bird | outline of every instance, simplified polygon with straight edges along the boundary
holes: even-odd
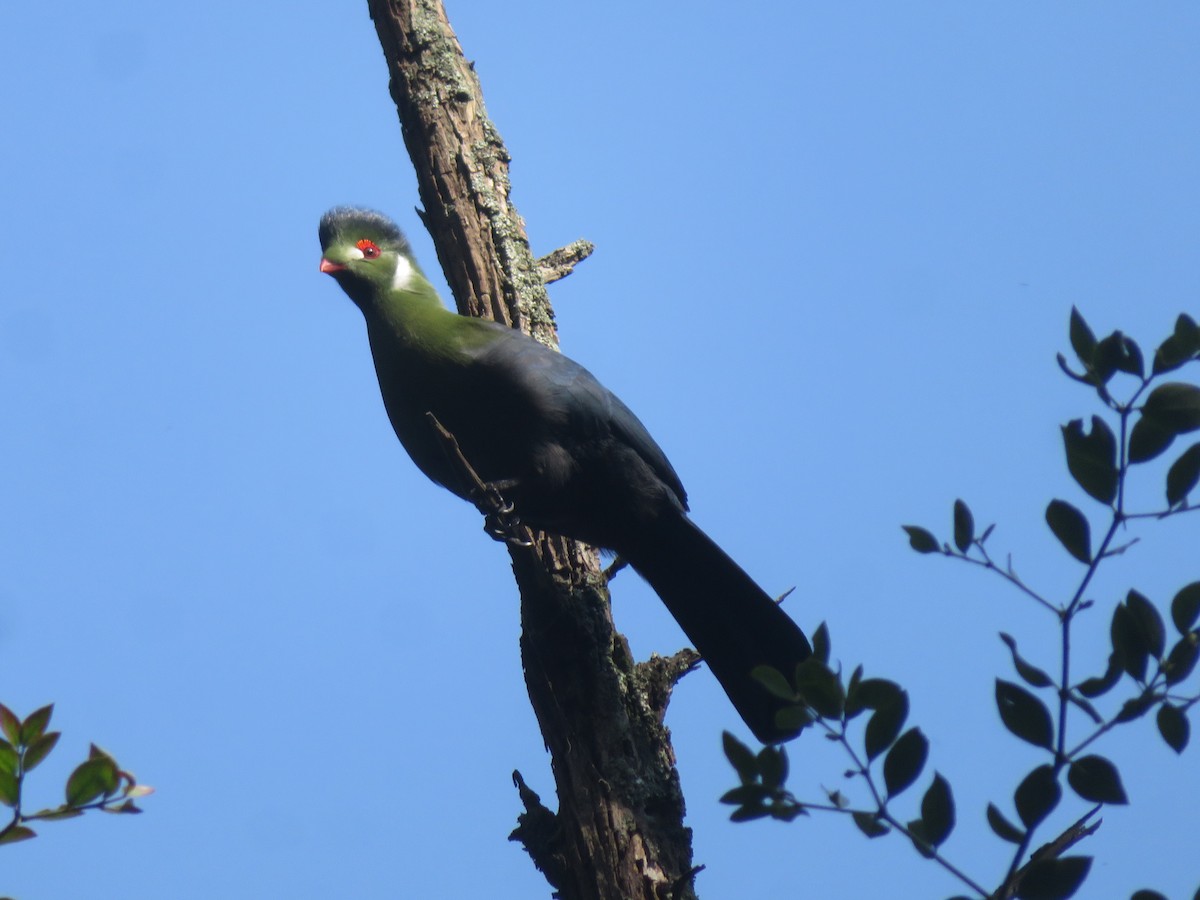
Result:
[[[514,521],[616,553],[650,584],[721,685],[741,718],[761,743],[778,743],[795,735],[795,730],[776,724],[776,712],[791,703],[768,691],[752,673],[757,666],[771,666],[789,678],[812,651],[806,636],[779,604],[689,518],[685,487],[661,448],[633,412],[579,363],[514,329],[486,319],[464,316],[446,308],[417,263],[409,242],[394,221],[370,209],[336,206],[319,220],[320,272],[329,274],[362,312],[385,410],[401,444],[424,475],[467,501],[479,499],[430,421],[431,414],[455,439],[465,459],[489,488],[499,493]]]

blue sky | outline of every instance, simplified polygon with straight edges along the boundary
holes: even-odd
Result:
[[[211,3],[201,17],[179,6],[134,1],[61,13],[35,4],[11,8],[0,41],[5,297],[0,305],[0,498],[0,700],[23,713],[52,700],[64,740],[30,785],[33,804],[57,802],[62,779],[94,739],[156,789],[143,817],[47,823],[36,841],[5,849],[0,891],[19,897],[546,897],[545,883],[507,836],[518,810],[511,770],[548,798],[553,784],[520,676],[517,599],[503,548],[484,537],[475,511],[425,482],[397,445],[381,409],[359,313],[317,268],[316,220],[332,204],[367,203],[395,215],[435,273],[379,50],[364,3]],[[1074,303],[1102,333],[1119,327],[1152,348],[1182,310],[1198,314],[1200,9],[1191,4],[759,3],[567,4],[450,2],[448,8],[513,158],[514,197],[538,254],[585,236],[598,252],[553,291],[563,343],[644,419],[689,487],[696,519],[771,592],[798,587],[787,607],[807,629],[827,620],[837,661],[904,682],[936,766],[955,788],[960,826],[944,850],[985,883],[1003,871],[1004,849],[982,821],[988,799],[1002,803],[1039,755],[1002,732],[992,702],[992,679],[1012,673],[998,630],[1014,633],[1029,658],[1054,666],[1052,618],[981,572],[912,554],[898,525],[917,521],[948,535],[951,502],[963,496],[1025,578],[1057,597],[1073,588],[1081,568],[1054,545],[1041,516],[1054,495],[1098,512],[1066,476],[1058,425],[1098,410],[1054,365]],[[670,712],[705,898],[774,897],[948,896],[960,888],[898,838],[869,843],[841,818],[733,827],[716,798],[735,781],[719,749],[723,727],[748,737],[710,676],[699,672],[680,685]],[[1085,850],[1100,857],[1084,898],[1120,897],[1147,885],[1179,898],[1195,890],[1196,754],[1175,757],[1145,720],[1098,747],[1124,768],[1133,807],[1110,809]],[[1197,572],[1200,520],[1188,516],[1136,531],[1143,543],[1101,570],[1080,667],[1100,668],[1110,606],[1134,585],[1161,605]],[[648,589],[627,575],[615,584],[616,617],[638,656],[675,651],[684,639]],[[842,784],[843,760],[812,738],[792,746],[793,789],[807,800]],[[1163,472],[1154,468],[1134,495],[1157,504]]]

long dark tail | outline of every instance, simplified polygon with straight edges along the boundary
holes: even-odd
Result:
[[[792,735],[774,725],[775,712],[786,704],[770,695],[750,673],[758,665],[774,666],[790,680],[797,663],[811,655],[809,640],[785,612],[729,556],[684,514],[662,516],[639,537],[636,547],[620,550],[634,568],[649,582],[717,678],[745,723],[762,743],[778,742]]]

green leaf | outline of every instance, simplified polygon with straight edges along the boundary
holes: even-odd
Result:
[[[1007,729],[1019,738],[1040,747],[1052,750],[1053,734],[1053,726],[1050,714],[1045,705],[1033,694],[1016,684],[997,678],[995,690],[996,703],[1002,720]]]
[[[770,666],[756,666],[751,672],[751,676],[763,686],[767,692],[780,699],[796,702],[799,698],[797,692],[780,671]]]
[[[1069,768],[1067,778],[1069,784],[1081,798],[1090,802],[1120,805],[1127,804],[1128,800],[1117,769],[1108,759],[1097,755],[1088,755],[1073,761]]]
[[[1042,670],[1028,663],[1018,653],[1015,639],[1005,633],[1001,633],[1000,637],[1009,648],[1013,658],[1014,666],[1022,679],[1035,688],[1049,687],[1054,684],[1053,680]]]
[[[1200,387],[1184,382],[1169,382],[1158,386],[1148,396],[1142,408],[1143,418],[1151,418],[1161,427],[1175,435],[1186,433],[1200,428]]]
[[[823,718],[840,719],[845,699],[844,692],[838,676],[814,656],[810,656],[797,666],[796,677],[797,687],[807,703]]]
[[[956,820],[955,806],[950,785],[940,773],[935,772],[934,780],[922,799],[921,808],[921,820],[923,824],[923,837],[931,844],[936,847],[940,845],[947,839],[954,827]]]
[[[76,807],[85,805],[103,796],[110,795],[116,791],[119,783],[118,771],[113,760],[105,755],[97,755],[79,765],[69,777],[66,787],[66,801],[69,806]]]
[[[1170,652],[1163,668],[1168,685],[1174,685],[1186,679],[1192,672],[1200,655],[1200,645],[1198,645],[1198,635],[1190,634],[1180,639],[1174,646]]]
[[[890,747],[899,735],[907,718],[909,705],[906,693],[898,689],[895,694],[889,694],[885,699],[875,698],[875,711],[869,719],[865,731],[864,742],[868,761],[872,761]]]
[[[1006,818],[994,804],[989,803],[987,807],[987,820],[994,833],[1003,840],[1018,845],[1024,840],[1025,832],[1014,825]]]
[[[908,835],[918,853],[927,858],[933,857],[935,850],[934,845],[927,839],[924,820],[917,818],[906,823]]]
[[[1159,731],[1165,742],[1178,754],[1186,748],[1190,737],[1190,724],[1183,710],[1178,707],[1165,703],[1158,710],[1156,723]]]
[[[759,774],[757,755],[746,745],[740,741],[728,731],[724,731],[722,737],[724,753],[744,784],[756,782]]]
[[[760,784],[745,784],[728,791],[720,797],[719,802],[724,804],[735,805],[763,805],[768,797],[769,791]]]
[[[851,814],[854,822],[861,832],[869,838],[876,838],[887,834],[890,830],[889,826],[877,818],[875,814],[864,812],[855,812]]]
[[[1064,900],[1074,895],[1087,877],[1092,861],[1089,857],[1076,856],[1040,860],[1030,864],[1020,882],[1015,895],[1020,900]]]
[[[4,830],[0,835],[0,844],[5,844],[14,843],[33,838],[37,834],[31,829],[21,825],[14,825]]]
[[[1118,723],[1130,722],[1142,716],[1157,704],[1159,699],[1154,693],[1148,691],[1135,698],[1126,701],[1114,719]]]
[[[1079,360],[1087,370],[1092,368],[1097,342],[1093,332],[1077,308],[1073,306],[1071,311],[1069,329],[1070,342]]]
[[[826,622],[821,622],[813,634],[812,639],[812,643],[813,649],[812,656],[827,666],[829,661],[831,650],[831,643],[828,628]]]
[[[788,773],[788,762],[786,752],[782,746],[767,746],[760,751],[757,758],[763,786],[769,790],[776,790],[782,787],[786,780]]]
[[[1090,536],[1090,528],[1087,520],[1079,510],[1067,502],[1056,499],[1049,503],[1045,515],[1048,525],[1067,551],[1075,558],[1085,564],[1091,563]]]
[[[1135,423],[1131,431],[1127,457],[1132,464],[1146,462],[1157,457],[1169,447],[1175,438],[1175,433],[1164,427],[1152,418],[1142,415]]]
[[[813,715],[809,713],[807,707],[801,704],[797,704],[776,711],[774,718],[775,727],[783,734],[798,734],[815,720]]]
[[[769,810],[764,807],[745,806],[733,811],[730,816],[730,821],[737,822],[749,821],[764,818],[770,815]]]
[[[917,553],[926,554],[939,552],[941,549],[934,535],[926,529],[916,526],[905,525],[901,528],[908,534],[910,545]]]
[[[1116,496],[1118,479],[1116,439],[1108,425],[1099,416],[1092,416],[1091,434],[1084,434],[1082,419],[1071,420],[1062,430],[1068,468],[1073,478],[1092,497],[1102,503],[1111,504]]]
[[[0,772],[6,772],[15,775],[19,766],[20,756],[16,749],[6,741],[0,740]]]
[[[1188,448],[1171,466],[1168,472],[1166,480],[1166,496],[1169,507],[1173,507],[1183,502],[1200,481],[1200,442]]]
[[[1120,603],[1115,607],[1110,630],[1110,635],[1114,653],[1123,670],[1138,681],[1144,683],[1150,651],[1140,622],[1135,614],[1126,603]]]
[[[1016,790],[1014,796],[1016,808],[1021,819],[1027,830],[1036,826],[1056,807],[1061,797],[1061,789],[1057,782],[1053,767],[1047,764],[1033,769],[1023,780]]]
[[[20,799],[20,788],[18,780],[14,772],[0,771],[0,802],[11,808],[16,807]]]
[[[1076,688],[1084,697],[1093,698],[1098,697],[1109,691],[1119,682],[1123,669],[1117,653],[1115,652],[1110,655],[1106,672],[1103,676],[1089,678],[1079,683]]]
[[[0,729],[9,742],[15,746],[20,744],[20,719],[7,707],[0,703]]]
[[[1155,659],[1161,658],[1165,648],[1165,629],[1161,617],[1151,602],[1136,590],[1130,590],[1127,595],[1126,603],[1134,617],[1141,633],[1141,641],[1148,653]]]
[[[28,746],[38,739],[45,731],[53,711],[53,704],[49,704],[36,710],[25,719],[21,726],[21,744]]]
[[[1200,616],[1200,580],[1187,585],[1178,592],[1173,599],[1171,607],[1172,619],[1179,633],[1185,635],[1195,627],[1197,620]]]
[[[26,772],[32,771],[55,747],[60,737],[60,732],[48,732],[40,737],[31,744],[25,752],[24,767]]]
[[[974,539],[974,518],[968,506],[960,499],[956,499],[953,510],[954,536],[955,544],[961,553],[966,553]]]
[[[894,797],[909,787],[919,775],[925,764],[928,752],[928,741],[918,728],[914,727],[903,734],[895,743],[884,759],[883,774],[889,797]]]

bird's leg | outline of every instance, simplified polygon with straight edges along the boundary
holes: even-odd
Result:
[[[488,482],[484,482],[466,458],[453,434],[446,429],[430,411],[425,414],[443,443],[443,447],[451,464],[457,467],[469,486],[465,494],[485,516],[484,530],[495,539],[517,546],[528,547],[533,546],[529,529],[521,525],[513,503],[504,498],[502,491],[516,487],[519,483],[515,478]]]
[[[485,483],[482,487],[473,492],[472,500],[485,517],[484,529],[493,539],[517,546],[526,547],[533,546],[528,529],[523,526],[514,504],[505,498],[502,491],[517,486],[518,482],[514,478],[505,480]]]

